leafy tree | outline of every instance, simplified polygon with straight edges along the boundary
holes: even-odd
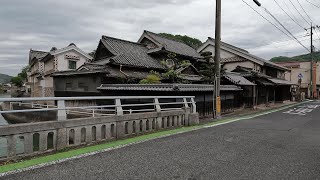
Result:
[[[160,77],[154,74],[150,74],[152,75],[148,75],[147,78],[140,81],[139,84],[158,84],[162,83],[160,81]]]
[[[186,44],[195,49],[198,49],[202,44],[202,42],[198,39],[194,38],[184,35],[185,36],[179,35],[174,35],[166,33],[159,33],[159,35],[160,35],[167,38],[178,41],[182,42]]]
[[[26,80],[27,78],[27,73],[30,69],[30,68],[29,64],[28,66],[26,66],[23,68],[22,69],[20,73],[19,72],[18,77],[21,77],[22,80]]]
[[[13,77],[11,79],[11,83],[19,87],[22,87],[23,83],[23,81],[22,77],[18,76]]]
[[[210,84],[214,84],[215,80],[215,64],[213,59],[214,59],[211,52],[204,52],[200,55],[206,60],[206,63],[201,64],[200,68],[200,72],[203,77],[202,79],[207,83]],[[225,69],[220,68],[220,73],[222,76],[225,72]]]

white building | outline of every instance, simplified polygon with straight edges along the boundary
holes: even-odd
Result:
[[[67,71],[71,71],[75,70],[81,66],[86,62],[92,61],[92,57],[77,47],[75,44],[71,43],[70,45],[62,49],[52,48],[50,52],[46,52],[34,50],[30,49],[29,58],[30,71],[28,74],[28,83],[31,88],[31,97],[53,97],[54,95],[53,79],[51,75],[56,72]]]

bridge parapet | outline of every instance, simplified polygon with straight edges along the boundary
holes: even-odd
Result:
[[[57,106],[42,108],[36,108],[32,105],[30,109],[8,110],[0,111],[0,113],[28,113],[46,111],[52,111],[57,112],[58,117],[56,121],[40,122],[35,123],[17,124],[0,127],[0,160],[20,159],[24,157],[62,150],[66,148],[80,146],[88,145],[100,142],[121,139],[162,130],[198,124],[199,120],[198,114],[195,110],[196,103],[194,101],[194,97],[98,97],[52,98],[18,98],[0,99],[0,102],[32,103],[35,101],[56,101]],[[96,101],[96,105],[84,106],[80,106],[81,103],[77,103],[77,106],[67,106],[67,101],[89,101]],[[83,110],[83,114],[91,116],[73,119],[67,119],[68,113],[72,113]],[[109,104],[111,100],[114,104]]]

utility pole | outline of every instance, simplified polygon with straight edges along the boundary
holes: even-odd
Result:
[[[311,76],[310,81],[310,96],[311,98],[315,98],[317,97],[316,82],[317,82],[316,75],[317,77],[316,72],[317,74],[316,69],[314,64],[313,55],[313,50],[314,52],[313,45],[313,29],[317,28],[319,26],[313,26],[312,22],[311,25],[310,29],[311,33],[311,39],[310,56],[311,56],[310,63],[310,78]],[[306,30],[308,30],[307,28]]]
[[[216,84],[215,82],[216,88],[216,99],[215,97],[216,103],[216,118],[219,119],[221,118],[221,107],[220,88],[220,61],[221,55],[220,57],[221,45],[221,0],[216,0],[216,10],[215,29],[215,68]]]

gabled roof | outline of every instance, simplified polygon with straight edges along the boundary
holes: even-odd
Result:
[[[289,69],[285,67],[279,65],[270,61],[265,60],[261,58],[251,54],[247,51],[240,48],[238,48],[229,44],[222,42],[221,45],[221,49],[225,51],[227,51],[231,53],[246,59],[250,61],[254,62],[258,64],[267,66],[271,67],[285,71],[288,71]],[[215,44],[214,39],[210,37],[209,37],[207,41],[198,49],[198,52],[200,52],[204,49],[209,45],[210,45],[214,46]],[[228,58],[225,58],[224,61],[228,61]]]
[[[64,48],[59,49],[54,51],[51,51],[50,54],[54,56],[55,55],[70,51],[71,50],[73,50],[79,53],[85,57],[90,60],[94,58],[92,57],[88,54],[86,53],[82,50],[72,43],[70,45]]]
[[[186,44],[182,42],[177,41],[170,39],[167,38],[155,33],[148,31],[145,30],[144,32],[138,41],[140,44],[145,37],[154,43],[159,46],[158,49],[159,50],[166,50],[166,51],[175,53],[181,55],[194,58],[201,58],[200,54],[194,49]]]
[[[160,69],[164,69],[165,68],[159,61],[152,57],[148,55],[148,48],[141,44],[124,40],[118,39],[111,37],[106,36],[102,36],[102,37],[101,41],[106,48],[113,54],[116,56],[114,56],[109,58],[108,61],[112,62],[112,63],[121,65],[137,67],[146,68]]]
[[[221,45],[232,49],[246,53],[249,53],[247,50],[237,47],[227,43],[221,41]],[[208,39],[214,42],[215,42],[215,39],[211,37],[208,37]]]
[[[49,52],[40,51],[36,50],[30,49],[29,56],[29,64],[31,64],[32,60],[35,59],[38,61],[42,60],[43,58],[49,54]]]

